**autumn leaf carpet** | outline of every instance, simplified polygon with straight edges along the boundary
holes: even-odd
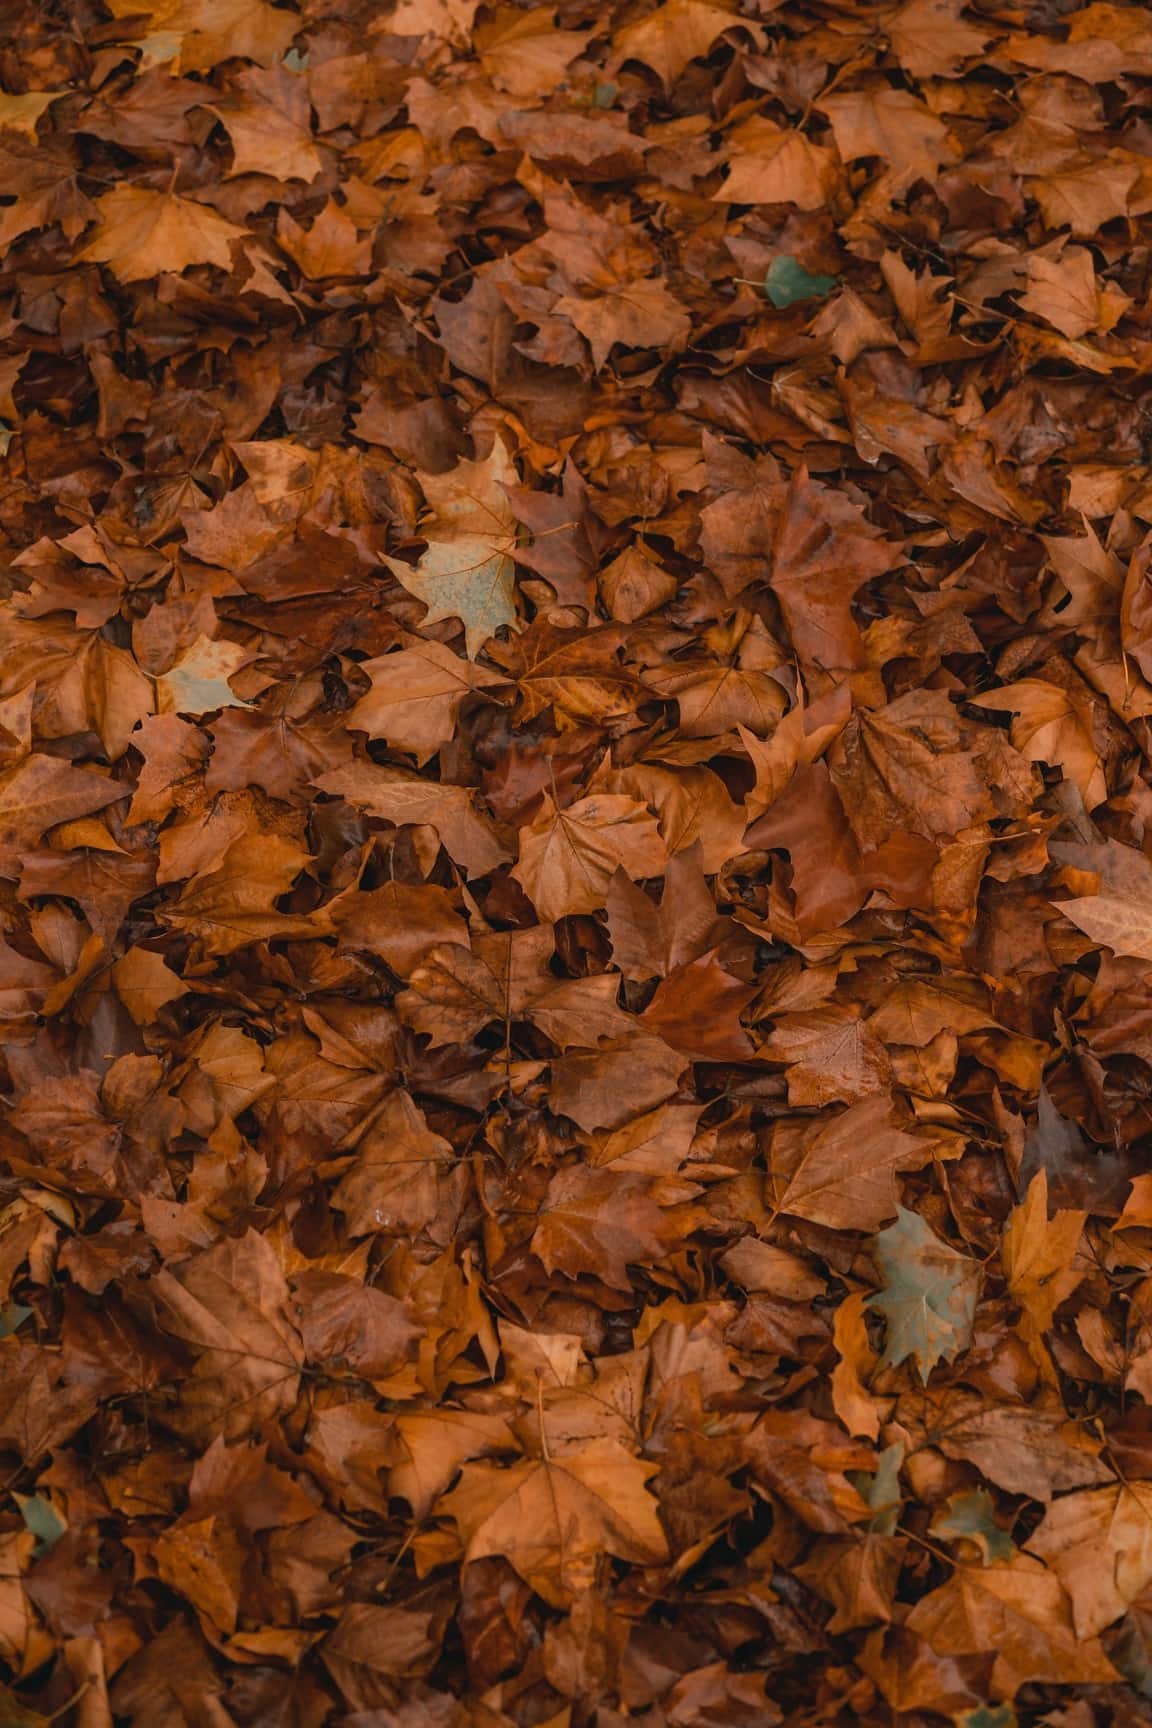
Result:
[[[1144,1728],[1152,1712],[1152,9],[1100,0],[6,0],[0,34],[0,1728]]]

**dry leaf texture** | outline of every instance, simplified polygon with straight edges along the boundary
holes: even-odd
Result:
[[[95,1728],[1104,1728],[1152,1724],[1152,11],[1132,0],[5,0],[0,23],[0,1723]]]

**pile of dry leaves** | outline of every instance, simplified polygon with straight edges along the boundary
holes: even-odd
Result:
[[[0,1158],[0,1722],[19,1728],[759,1728],[775,1724],[1099,1728],[1152,1722],[1152,964],[1152,114],[1152,11],[1107,0],[554,0],[7,0],[0,51],[0,548],[0,1010],[5,1048]]]

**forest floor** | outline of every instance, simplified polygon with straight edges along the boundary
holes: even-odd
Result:
[[[1152,9],[1102,0],[555,0],[7,0],[0,23],[0,1023],[0,1722],[7,1728],[848,1728],[1132,1728],[1152,1721]]]

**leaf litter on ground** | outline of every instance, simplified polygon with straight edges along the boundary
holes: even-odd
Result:
[[[1152,535],[1149,104],[1152,16],[1140,5],[738,0],[349,0],[12,0],[0,22],[0,906],[3,1121],[0,1148],[0,1722],[102,1728],[737,1728],[783,1723],[1137,1726],[1152,1710]]]

